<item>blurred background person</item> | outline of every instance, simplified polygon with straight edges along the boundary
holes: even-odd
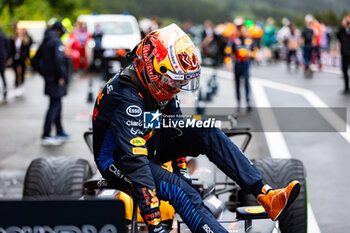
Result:
[[[31,43],[32,45],[32,41],[31,39],[26,32],[26,30],[19,28],[16,25],[14,28],[14,33],[10,41],[11,54],[12,62],[12,66],[15,72],[15,86],[16,88],[15,92],[16,96],[18,96],[23,95],[24,91],[23,85],[25,78],[25,74],[26,66],[25,62],[28,57],[29,59],[29,54]]]
[[[276,32],[275,22],[273,18],[270,17],[266,19],[266,23],[264,27],[263,44],[265,48],[264,50],[265,58],[266,58],[268,63],[271,63],[273,59],[274,61],[273,50],[273,46],[277,41],[276,34],[275,36]]]
[[[237,108],[239,111],[241,107],[241,103],[240,80],[242,76],[244,78],[246,105],[249,112],[251,109],[251,104],[250,100],[251,96],[250,89],[249,77],[250,77],[251,56],[253,49],[254,44],[253,40],[250,36],[247,28],[244,24],[243,18],[238,17],[233,21],[237,29],[236,37],[231,41],[227,45],[231,47],[232,55],[233,55],[234,69],[235,87],[237,104]]]
[[[150,29],[149,27],[149,32],[156,30],[162,27],[162,22],[160,18],[158,17],[153,17],[151,20]]]
[[[211,61],[207,63],[213,67],[217,67],[223,63],[224,59],[224,52],[227,42],[227,38],[222,34],[224,34],[225,26],[224,24],[219,24],[215,26],[213,33],[209,36],[207,36],[203,42],[203,44],[205,51],[205,57],[210,58]]]
[[[331,38],[332,32],[332,28],[323,22],[320,24],[321,28],[321,37],[320,42],[321,50],[328,52],[330,51]]]
[[[70,37],[72,33],[73,29],[73,27],[72,23],[70,19],[66,17],[61,22],[66,31],[65,32],[61,37],[61,40],[64,46],[64,50],[66,63],[68,74],[68,79],[70,80],[72,77],[75,70],[74,69],[74,59],[72,47],[72,41]]]
[[[7,61],[10,51],[9,41],[8,40],[4,33],[3,35],[1,24],[0,26],[0,74],[2,79],[3,87],[3,99],[6,100],[7,96],[7,83],[5,74],[6,64],[7,66]]]
[[[287,47],[287,38],[290,32],[290,27],[289,29],[290,21],[288,18],[284,17],[281,21],[281,22],[283,26],[278,30],[277,35],[278,44],[277,49],[278,53],[275,54],[275,56],[277,55],[276,61],[280,59],[280,57],[286,58],[288,50]],[[279,46],[281,47],[278,47]]]
[[[67,56],[68,56],[72,59],[74,72],[78,71],[80,67],[80,50],[81,46],[77,36],[75,32],[77,29],[78,25],[79,24],[75,23],[74,28],[71,32],[68,32],[68,34],[66,42],[64,44],[65,48],[65,52]]]
[[[154,17],[150,19],[148,18],[144,18],[139,21],[139,25],[141,32],[141,36],[142,38],[146,36],[148,33],[152,31],[160,28],[162,24],[161,19],[157,17]]]
[[[193,40],[195,38],[196,34],[196,30],[192,23],[189,21],[185,21],[183,28],[184,32]]]
[[[313,46],[314,37],[315,35],[313,30],[311,27],[311,23],[313,19],[313,16],[309,15],[306,15],[305,18],[305,25],[302,32],[303,46],[303,50],[304,68],[304,72],[306,76],[310,76],[312,74],[312,70],[310,68],[310,64]]]
[[[148,34],[151,23],[151,20],[148,18],[144,18],[138,21],[141,35],[141,38],[143,38]]]
[[[345,94],[349,94],[350,93],[349,88],[349,76],[348,71],[350,63],[350,15],[345,15],[342,20],[342,24],[336,35],[340,43],[341,48],[342,64],[342,69],[344,81],[344,89],[343,93]]]
[[[45,94],[50,97],[49,106],[45,119],[41,143],[44,146],[57,146],[62,144],[65,140],[69,140],[70,136],[64,131],[61,120],[62,104],[62,97],[66,95],[68,80],[68,75],[63,45],[60,38],[64,34],[65,30],[60,21],[56,21],[45,33],[44,40],[37,53],[33,59],[38,61],[42,64],[40,72],[44,77],[45,81]],[[51,129],[52,125],[56,125],[56,137],[51,135]]]
[[[297,53],[300,47],[300,40],[301,40],[299,31],[293,23],[289,24],[290,32],[288,36],[287,37],[287,61],[287,68],[290,69],[290,65],[293,58],[294,59],[297,70],[299,66],[299,60],[298,55]]]
[[[314,31],[313,44],[312,42],[313,46],[312,51],[313,55],[312,59],[313,63],[318,65],[318,69],[321,71],[322,70],[321,53],[321,41],[322,33],[321,24],[314,18],[313,18],[310,24],[311,29]]]
[[[209,20],[206,20],[204,23],[204,28],[201,34],[201,43],[202,53],[204,57],[208,57],[209,53],[210,53],[209,49],[209,45],[212,40],[213,40],[214,34],[214,27],[213,23]]]
[[[90,35],[87,31],[86,24],[82,22],[77,22],[77,26],[74,31],[75,34],[80,44],[80,46],[79,53],[80,51],[79,67],[80,69],[87,70],[88,66],[88,61],[87,57],[86,48],[87,42],[90,37]]]
[[[93,67],[91,68],[95,69],[100,70],[101,68],[103,56],[102,44],[103,32],[99,23],[96,23],[94,29],[92,36],[93,39],[95,44],[93,54]]]

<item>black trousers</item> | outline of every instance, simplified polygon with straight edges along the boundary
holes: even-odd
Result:
[[[348,55],[344,55],[343,53],[342,58],[342,69],[344,81],[344,89],[347,91],[349,91],[349,78],[348,71],[350,63],[350,56]]]
[[[64,132],[63,131],[63,130],[61,122],[61,117],[62,103],[61,98],[58,98],[50,97],[50,101],[48,110],[46,116],[44,126],[44,130],[43,137],[47,137],[50,136],[51,131],[51,127],[54,123],[56,127],[57,136],[58,135]]]
[[[0,60],[0,74],[2,79],[4,91],[5,89],[6,91],[7,85],[5,74],[6,62],[7,61]]]
[[[24,75],[25,73],[26,68],[25,63],[24,61],[16,60],[14,60],[12,65],[15,72],[16,77],[15,82],[15,87],[18,87],[24,83],[25,79]],[[19,71],[17,70],[19,66],[20,68],[21,66],[21,70]]]
[[[291,58],[294,57],[295,59],[295,63],[298,67],[299,63],[299,60],[297,55],[297,51],[295,50],[288,50],[287,57],[287,65],[289,66],[291,62]]]
[[[249,106],[250,102],[250,86],[249,79],[250,75],[249,71],[250,67],[250,61],[236,61],[234,65],[234,72],[236,87],[236,98],[239,105],[240,103],[241,96],[240,91],[240,79],[243,75],[244,79],[245,91],[246,97],[246,101]]]

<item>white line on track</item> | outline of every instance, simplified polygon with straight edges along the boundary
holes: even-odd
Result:
[[[341,136],[350,144],[350,126],[342,119],[319,97],[312,91],[310,90],[285,84],[275,82],[252,77],[251,81],[252,85],[252,88],[254,88],[254,85],[266,87],[275,89],[294,94],[303,96],[310,104],[313,107],[318,111],[320,115],[322,115],[324,119],[328,121],[328,122],[338,133]],[[258,95],[259,97],[258,101],[262,97]],[[257,105],[258,108],[263,106]],[[345,129],[343,128],[345,125]]]
[[[267,141],[268,146],[272,158],[292,158],[286,142],[282,133],[280,132],[265,132],[265,137]],[[261,80],[253,77],[251,81],[252,93],[254,93],[254,98],[257,109],[259,112],[259,107],[271,107],[271,105],[264,89],[264,85],[266,80]],[[308,203],[308,233],[321,233],[321,232],[315,217],[310,203]],[[264,111],[264,114],[259,114],[262,122],[277,122],[273,113],[271,109],[271,114],[266,114]],[[265,121],[267,120],[262,118],[269,117],[269,121]],[[273,127],[279,127],[277,125]],[[264,127],[264,125],[261,126]]]

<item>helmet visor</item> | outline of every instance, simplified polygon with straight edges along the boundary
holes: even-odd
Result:
[[[174,73],[168,70],[166,73],[167,73],[167,75],[163,75],[162,82],[167,85],[173,88],[174,88],[187,91],[194,91],[199,89],[200,73],[200,69],[196,70],[198,71],[192,72],[188,72],[184,74],[182,74]]]

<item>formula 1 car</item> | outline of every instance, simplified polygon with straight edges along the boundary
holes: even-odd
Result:
[[[272,222],[266,213],[253,196],[244,194],[236,183],[226,178],[218,183],[216,179],[216,167],[204,157],[189,158],[189,172],[193,181],[193,185],[201,195],[205,204],[217,219],[229,232],[245,233],[307,233],[307,195],[305,170],[301,161],[294,159],[258,159],[252,161],[263,176],[263,180],[274,188],[284,187],[293,180],[299,180],[301,185],[300,194],[288,211],[281,216],[278,222]],[[129,196],[132,196],[130,184],[125,181],[123,175],[120,176],[120,184],[112,187],[98,172],[93,175],[91,167],[88,161],[81,159],[62,157],[46,157],[33,160],[26,173],[23,192],[23,200],[58,199],[78,199],[82,200],[99,199],[120,199],[124,201],[126,212],[125,216],[129,232],[147,232],[147,228],[137,210],[137,206]],[[163,225],[171,232],[191,232],[179,216],[174,214],[173,207],[162,201],[160,205]],[[247,129],[224,129],[225,134],[230,137],[241,135],[246,136],[240,149],[244,151],[248,145],[252,136]],[[86,142],[92,152],[92,131],[84,133]]]

